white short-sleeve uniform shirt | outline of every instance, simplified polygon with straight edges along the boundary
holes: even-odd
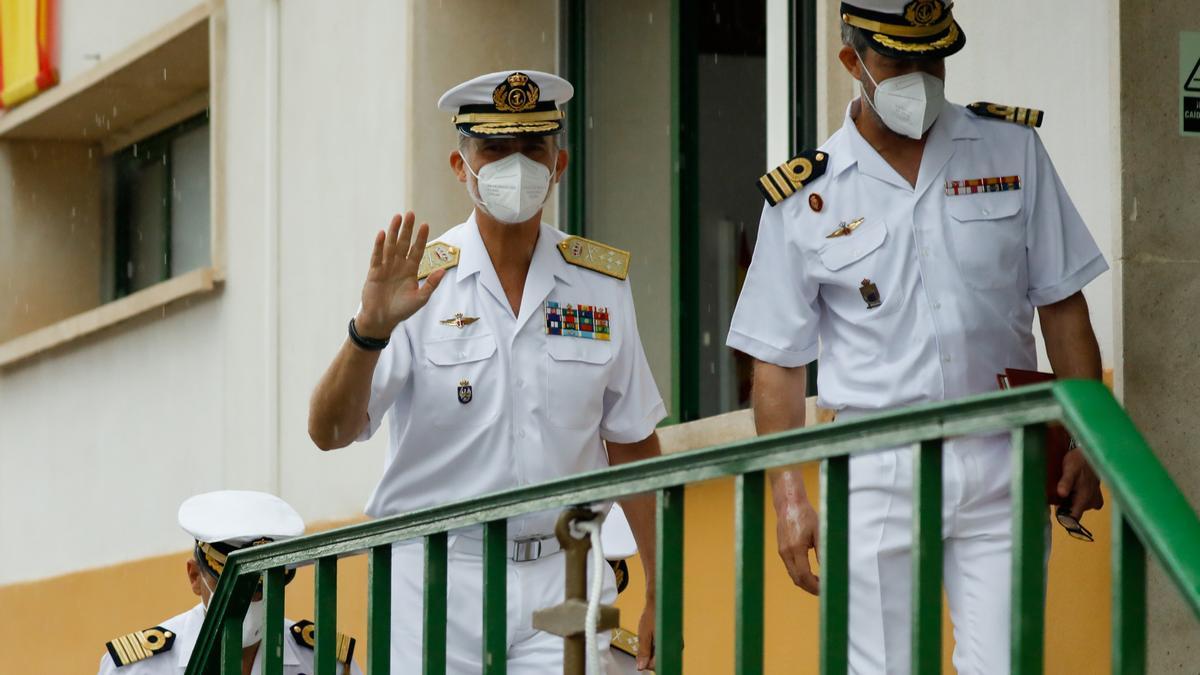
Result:
[[[184,673],[193,651],[205,618],[205,608],[203,604],[198,604],[189,611],[168,619],[160,624],[163,629],[173,632],[176,637],[171,649],[142,660],[120,667],[116,666],[110,654],[106,651],[100,659],[98,675],[177,675]],[[314,671],[314,649],[297,643],[290,628],[296,623],[285,618],[282,657],[284,675],[312,675]],[[264,649],[259,648],[251,670],[252,675],[258,675],[263,672]],[[351,675],[363,675],[355,660],[351,667]],[[342,673],[344,666],[339,663],[338,672]]]
[[[997,374],[1007,368],[1036,369],[1036,351],[1032,328],[1035,307],[1066,299],[1109,268],[1062,184],[1036,132],[1025,126],[977,116],[958,105],[948,103],[929,133],[915,189],[860,136],[848,112],[843,126],[821,148],[829,156],[825,173],[776,206],[764,208],[754,256],[732,322],[727,344],[762,361],[788,367],[802,366],[820,357],[818,388],[820,405],[853,414],[995,391]],[[1020,189],[954,194],[947,182],[997,178],[1019,177]],[[828,238],[840,225],[862,218],[862,223],[847,236]],[[877,288],[879,305],[871,308],[862,291],[865,282]],[[820,194],[820,212],[807,198]]]
[[[461,248],[458,266],[450,268],[428,304],[396,328],[374,371],[367,424],[359,440],[372,436],[388,414],[390,443],[384,472],[365,510],[371,516],[391,515],[605,467],[608,463],[603,441],[630,443],[648,438],[666,413],[639,338],[629,282],[567,263],[556,246],[566,235],[543,223],[527,277],[519,314],[512,312],[473,217],[437,239]],[[607,309],[609,340],[547,334],[546,303]],[[557,513],[545,513],[509,521],[509,537],[553,534]],[[478,320],[460,326],[448,321],[459,315]]]

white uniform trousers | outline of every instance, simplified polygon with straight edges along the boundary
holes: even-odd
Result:
[[[960,675],[1009,673],[1010,659],[1011,555],[1012,551],[1011,456],[1003,437],[961,439],[947,442],[943,456],[943,579],[954,631],[953,664]],[[850,459],[849,600],[849,671],[857,675],[902,674],[911,673],[913,481],[911,450],[891,450]],[[1047,557],[1049,552],[1049,531],[1046,527]]]
[[[518,563],[510,561],[507,566],[507,620],[506,625],[507,671],[509,675],[562,675],[563,638],[532,629],[532,616],[535,611],[562,603],[565,590],[565,554],[556,553],[537,560]],[[478,675],[482,670],[482,606],[483,574],[482,558],[478,553],[455,549],[455,543],[466,535],[450,536],[448,550],[447,675]],[[422,663],[424,548],[420,543],[403,543],[392,547],[392,619],[391,672],[395,675],[410,675],[421,672]],[[612,604],[616,597],[615,577],[610,567],[605,565],[603,603]],[[602,661],[607,669],[611,668],[607,633],[601,631]]]

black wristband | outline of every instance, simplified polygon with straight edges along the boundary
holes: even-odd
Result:
[[[351,318],[348,328],[349,337],[358,347],[366,351],[380,351],[387,347],[390,341],[390,338],[380,340],[380,339],[371,338],[362,336],[357,332],[354,318]]]

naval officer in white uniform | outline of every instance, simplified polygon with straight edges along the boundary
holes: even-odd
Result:
[[[817,150],[805,152],[764,176],[758,185],[767,200],[752,263],[730,329],[728,345],[756,358],[753,404],[759,434],[804,425],[805,365],[819,358],[819,403],[846,419],[923,402],[951,399],[996,390],[996,375],[1008,368],[1037,369],[1032,320],[1039,317],[1051,365],[1059,377],[1100,378],[1101,363],[1082,288],[1109,268],[1059,178],[1034,127],[1041,125],[1041,111],[982,103],[964,107],[944,102],[945,58],[963,47],[964,35],[944,0],[857,0],[841,3],[844,43],[838,57],[861,86],[862,95],[850,104],[843,127]],[[1010,450],[1004,436],[950,440],[944,458],[944,579],[955,632],[954,666],[963,674],[1008,672],[1011,557]],[[906,673],[910,670],[912,502],[911,450],[900,450],[854,458],[851,463],[850,544],[850,670],[855,673]],[[795,583],[814,594],[820,587],[808,564],[819,522],[796,470],[773,474],[780,553]],[[1075,518],[1102,504],[1097,478],[1076,449],[1067,454],[1058,490]]]
[[[185,671],[205,618],[207,609],[229,554],[241,548],[293,538],[304,533],[304,522],[294,508],[277,496],[261,492],[226,490],[196,495],[184,501],[178,512],[179,525],[194,539],[193,557],[187,561],[187,576],[192,591],[202,601],[194,607],[157,625],[127,634],[108,642],[99,667],[99,675],[180,675]],[[284,620],[283,658],[284,675],[312,675],[314,671],[314,632],[312,622]],[[255,675],[262,673],[263,655],[260,647],[265,628],[265,607],[260,593],[255,593],[243,623],[243,669]],[[356,640],[339,633],[336,641],[339,673],[362,675],[353,658]],[[294,571],[285,577],[290,581]]]
[[[659,455],[655,426],[666,416],[640,341],[627,271],[630,254],[586,239],[570,237],[542,221],[542,206],[567,167],[568,155],[558,142],[563,123],[560,106],[572,97],[572,85],[555,75],[529,70],[511,70],[476,77],[447,91],[437,105],[452,116],[461,140],[448,162],[476,206],[466,221],[427,245],[427,226],[414,227],[414,215],[397,216],[376,239],[358,313],[350,323],[348,337],[312,396],[308,431],[318,447],[329,450],[371,437],[388,417],[389,450],[383,475],[365,510],[372,516],[391,515]],[[553,534],[557,512],[509,520],[507,655],[509,674],[561,673],[563,640],[531,628],[532,612],[563,601],[565,567]],[[481,534],[477,529],[453,534],[449,547],[448,671],[476,674],[481,670]],[[393,673],[418,673],[421,661],[422,545],[397,545],[393,557]],[[647,566],[654,561],[653,499],[644,497],[622,501]],[[650,583],[639,627],[642,667],[650,666],[655,592]],[[611,573],[605,588],[606,602],[616,597]]]

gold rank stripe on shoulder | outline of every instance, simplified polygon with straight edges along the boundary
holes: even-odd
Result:
[[[417,276],[418,280],[424,279],[434,272],[441,269],[449,269],[458,265],[460,253],[460,249],[455,246],[438,241],[427,244],[421,260]]]
[[[295,623],[290,630],[294,640],[300,645],[311,649],[315,648],[315,626],[312,621],[303,620]],[[335,653],[337,661],[344,664],[349,664],[352,660],[357,640],[345,634],[338,632],[335,639]]]
[[[1007,106],[988,102],[973,102],[966,107],[977,116],[1002,120],[1035,128],[1041,126],[1044,118],[1044,112],[1037,109]]]
[[[172,647],[176,637],[175,633],[160,626],[133,632],[106,643],[106,648],[114,663],[118,668],[147,659],[157,654],[169,651]]]
[[[632,632],[619,627],[612,630],[611,639],[611,647],[632,656],[636,657],[638,652],[639,640],[638,636]]]
[[[758,182],[758,188],[770,205],[774,206],[799,191],[807,184],[825,174],[829,156],[824,151],[809,150],[785,162],[761,177]]]
[[[560,242],[557,247],[565,260],[570,264],[582,267],[622,280],[627,279],[631,254],[627,251],[622,250],[591,240],[576,236],[570,236]]]

